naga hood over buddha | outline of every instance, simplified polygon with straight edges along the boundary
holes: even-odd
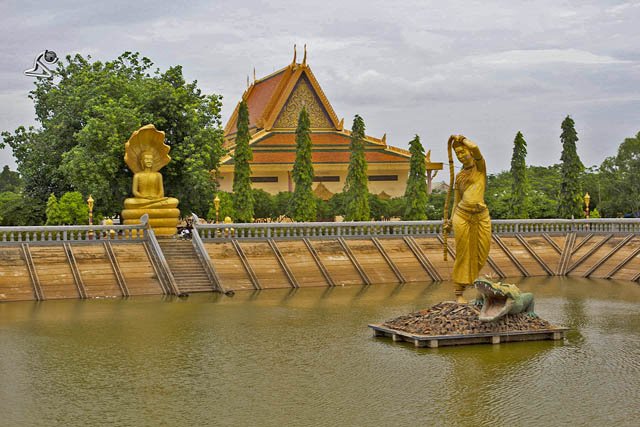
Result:
[[[175,234],[177,223],[180,213],[177,208],[179,201],[175,198],[165,196],[162,176],[159,171],[172,159],[168,154],[170,147],[164,143],[165,133],[157,130],[153,124],[149,124],[134,132],[125,146],[125,163],[134,174],[132,188],[133,197],[125,199],[122,215],[125,220],[124,224],[137,224],[141,215],[148,214],[150,219],[150,224],[158,235]]]

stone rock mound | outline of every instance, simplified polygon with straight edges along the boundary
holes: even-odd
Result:
[[[544,319],[531,317],[525,313],[506,316],[493,322],[480,322],[479,318],[480,308],[473,305],[450,302],[442,302],[427,309],[401,316],[384,322],[383,326],[393,329],[423,335],[465,335],[482,333],[520,331],[533,331],[551,329],[555,327]]]

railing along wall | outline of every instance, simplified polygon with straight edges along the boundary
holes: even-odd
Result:
[[[200,236],[197,229],[199,221],[198,216],[194,213],[192,213],[193,228],[194,232],[192,236],[192,242],[208,277],[211,283],[213,283],[216,289],[221,292],[225,292],[225,291],[217,274]]]
[[[73,242],[99,240],[128,241],[143,241],[148,239],[146,223],[138,225],[90,225],[50,226],[0,227],[0,243],[49,242]]]
[[[198,224],[196,231],[202,240],[221,240],[274,239],[288,239],[348,237],[356,238],[418,236],[434,236],[442,233],[442,220],[437,221],[400,221],[378,222],[324,222],[302,223],[266,223]],[[498,235],[519,234],[596,233],[640,233],[640,219],[633,218],[625,219],[580,219],[576,220],[566,219],[510,220],[492,220],[492,232]]]

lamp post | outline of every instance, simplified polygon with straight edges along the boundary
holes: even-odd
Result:
[[[590,196],[588,192],[583,197],[585,203],[586,209],[585,208],[586,219],[589,219],[590,217],[590,213],[589,209],[590,203]]]
[[[93,212],[94,200],[90,194],[87,200],[87,201],[89,212],[89,226],[93,225]],[[88,235],[89,239],[93,239],[93,230],[89,230],[89,231]]]
[[[214,203],[216,219],[216,223],[219,223],[219,218],[220,200],[217,193],[215,199],[214,197]]]

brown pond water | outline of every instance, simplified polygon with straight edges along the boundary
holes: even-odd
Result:
[[[449,284],[382,285],[251,292],[239,292],[232,298],[212,294],[194,295],[186,299],[147,297],[82,301],[74,300],[0,304],[0,426],[102,425],[347,426],[447,425],[456,426],[516,426],[523,425],[638,426],[640,418],[640,284],[563,278],[519,280],[522,289],[536,293],[536,311],[549,321],[572,328],[565,343],[537,342],[424,349],[373,337],[366,325],[420,309],[450,298]]]

